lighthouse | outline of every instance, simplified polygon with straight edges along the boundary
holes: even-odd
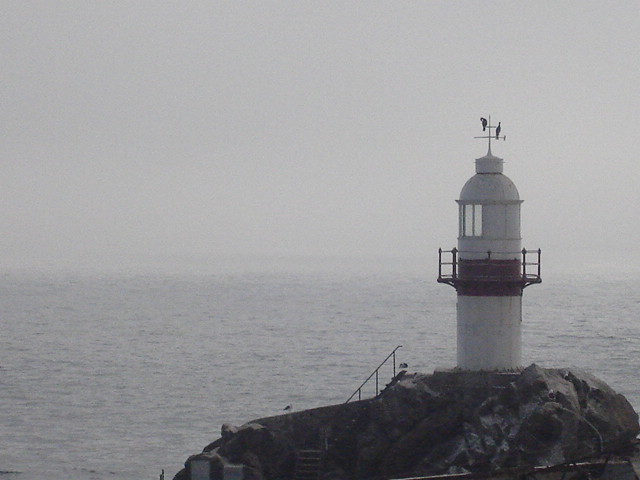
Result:
[[[476,137],[489,139],[489,146],[487,155],[475,160],[475,174],[464,185],[457,201],[459,230],[457,247],[446,251],[439,249],[439,269],[438,282],[452,285],[457,291],[457,365],[460,369],[478,371],[489,371],[515,369],[521,366],[521,350],[522,298],[524,287],[540,282],[540,250],[529,252],[522,248],[520,226],[522,200],[515,185],[503,172],[503,160],[491,154],[491,139],[504,140],[500,135],[500,122],[496,128],[483,118],[482,123],[486,136]]]

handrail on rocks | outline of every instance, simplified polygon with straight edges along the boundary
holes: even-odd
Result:
[[[353,393],[346,401],[345,403],[349,403],[357,393],[358,397],[358,401],[362,399],[361,397],[362,389],[367,383],[371,378],[375,376],[376,388],[376,396],[380,393],[379,386],[379,371],[381,367],[385,365],[390,358],[393,358],[393,378],[397,377],[396,376],[396,351],[400,348],[402,348],[402,345],[398,345],[364,381]]]

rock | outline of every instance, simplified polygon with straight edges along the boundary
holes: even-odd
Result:
[[[222,474],[224,467],[224,465],[228,463],[225,459],[220,456],[215,452],[210,451],[190,456],[185,463],[185,468],[180,471],[174,476],[174,480],[189,480],[191,477],[191,462],[201,460],[209,463],[211,472],[214,478],[222,478]]]
[[[288,440],[280,434],[270,430],[262,425],[255,423],[250,423],[240,427],[233,435],[228,436],[229,440],[223,441],[218,450],[218,454],[234,464],[244,464],[259,472],[266,478],[288,478],[292,476],[295,463],[295,450]]]
[[[258,478],[269,480],[289,480],[295,477],[296,451],[324,447],[324,459],[318,478],[344,480],[380,476],[393,477],[461,473],[488,474],[506,469],[558,464],[597,456],[605,452],[620,452],[631,447],[639,431],[638,416],[626,399],[591,374],[575,369],[546,369],[532,365],[520,372],[470,372],[458,371],[405,375],[393,382],[375,399],[291,413],[287,415],[262,419],[238,428],[224,424],[221,438],[210,444],[198,458],[208,458],[215,471],[221,471],[225,464],[243,464]],[[181,480],[188,478],[183,471],[174,478]]]
[[[462,430],[462,424],[460,420],[460,413],[454,409],[448,409],[443,406],[437,409],[434,405],[434,410],[428,414],[412,429],[390,447],[385,454],[380,466],[381,474],[389,476],[400,473],[414,473],[412,467],[427,458],[434,456],[434,451],[438,451],[444,445],[459,436]],[[425,470],[421,468],[421,474],[426,474]],[[435,453],[436,457],[441,457],[439,453]]]
[[[230,424],[226,423],[222,425],[221,430],[221,438],[224,440],[228,440],[234,435],[238,432],[238,428]]]

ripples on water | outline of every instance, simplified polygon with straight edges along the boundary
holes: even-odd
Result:
[[[409,362],[410,370],[427,372],[455,364],[455,290],[436,284],[432,278],[394,274],[373,275],[287,274],[167,276],[30,275],[6,274],[0,280],[1,291],[0,386],[0,428],[3,434],[0,455],[0,477],[24,480],[57,479],[157,479],[162,467],[170,479],[185,459],[217,437],[222,422],[240,424],[254,418],[281,413],[286,404],[297,410],[344,401],[395,345],[404,345],[397,360]],[[545,278],[545,283],[524,291],[524,362],[546,366],[580,366],[600,376],[629,399],[636,407],[640,406],[640,382],[638,378],[640,297],[637,276],[622,279],[589,276],[571,279]]]

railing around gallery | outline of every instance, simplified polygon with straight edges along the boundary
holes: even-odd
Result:
[[[471,280],[500,282],[508,281],[521,283],[523,288],[529,285],[541,282],[541,249],[530,251],[525,249],[513,255],[519,255],[520,259],[507,260],[496,259],[494,255],[499,254],[503,257],[502,252],[487,251],[485,258],[469,260],[460,258],[460,251],[454,248],[450,250],[438,249],[439,257],[438,282],[455,286],[460,281],[467,281]]]

